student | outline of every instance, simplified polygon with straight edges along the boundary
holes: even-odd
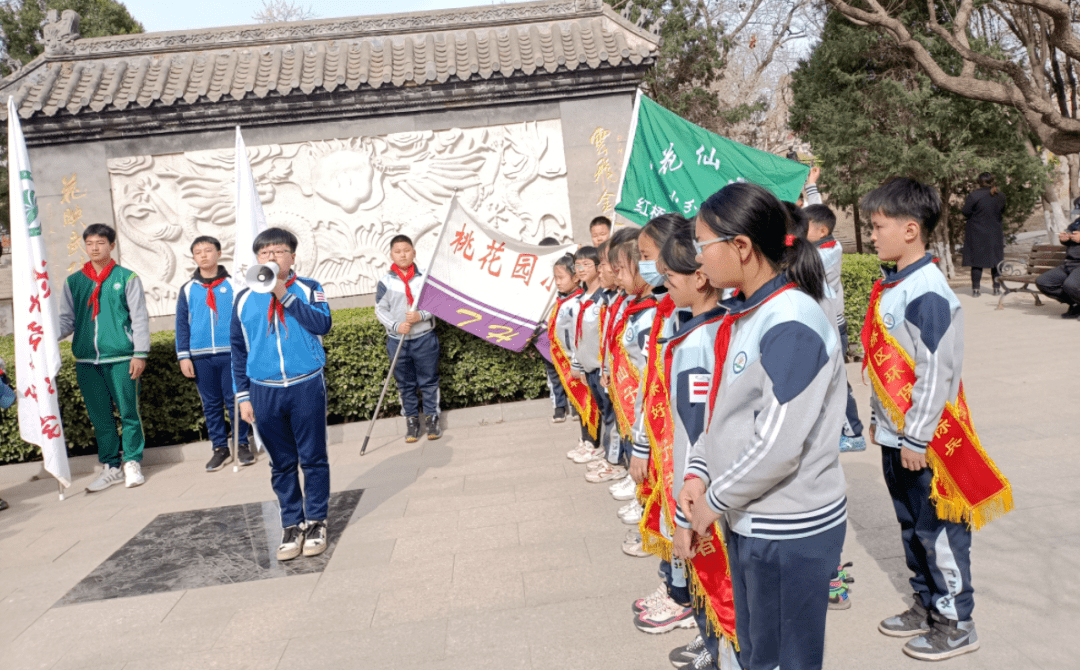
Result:
[[[566,421],[568,410],[568,401],[557,371],[552,363],[544,357],[543,361],[549,393],[552,403],[553,410],[552,423],[562,423]],[[579,440],[578,446],[568,452],[567,457],[572,458],[585,451],[586,447],[584,440]],[[558,246],[559,242],[555,238],[547,237],[538,242],[538,246]],[[548,325],[542,323],[534,333],[534,338],[548,329]]]
[[[600,244],[609,240],[612,226],[611,220],[604,216],[596,216],[590,223],[590,235],[592,240],[593,246],[598,248]]]
[[[278,561],[321,554],[327,548],[327,525],[330,479],[327,451],[325,363],[326,359],[321,338],[331,330],[332,318],[321,284],[292,272],[298,241],[292,233],[279,228],[268,228],[254,239],[253,250],[259,263],[275,262],[279,268],[276,283],[271,293],[256,293],[246,288],[235,298],[230,333],[233,380],[242,420],[253,423],[266,448],[271,464],[271,483],[279,503],[283,533],[276,555]],[[298,468],[304,474],[302,488]]]
[[[843,250],[840,244],[832,235],[836,222],[835,214],[828,206],[816,204],[801,209],[807,220],[805,239],[816,245],[822,261],[826,276],[825,297],[822,306],[828,316],[835,316],[841,342],[841,351],[845,356],[848,349],[849,335],[845,312],[844,292],[841,275],[843,259]],[[863,427],[860,418],[849,382],[845,424],[840,440],[840,452],[864,451],[866,447],[865,439],[862,434]]]
[[[115,248],[116,230],[104,224],[92,224],[83,231],[83,240],[89,260],[80,271],[69,276],[65,283],[59,318],[60,340],[73,333],[72,353],[75,358],[77,380],[97,439],[99,460],[103,466],[100,475],[88,486],[87,491],[97,492],[123,481],[129,489],[145,482],[140,466],[145,440],[138,404],[141,377],[145,369],[150,346],[149,319],[141,280],[135,273],[116,264],[110,255]],[[123,438],[118,437],[113,413],[114,405],[119,412]]]
[[[728,572],[723,551],[700,555],[694,553],[695,538],[689,522],[675,503],[682,488],[691,447],[704,431],[708,394],[714,363],[714,341],[726,308],[719,305],[720,291],[711,285],[696,260],[693,231],[688,225],[674,233],[662,246],[658,267],[664,274],[666,287],[674,309],[672,318],[666,319],[658,339],[663,348],[658,350],[659,357],[649,359],[650,371],[655,371],[654,378],[666,381],[665,397],[653,396],[667,401],[663,414],[671,417],[669,439],[662,438],[658,420],[650,434],[662,440],[658,447],[663,487],[658,487],[653,495],[663,512],[661,530],[672,545],[671,595],[686,594],[696,566],[708,561],[713,574]],[[720,657],[720,642],[710,618],[718,620],[733,607],[728,597],[718,606],[709,599],[717,594],[700,594],[706,598],[682,601],[693,603],[693,614],[704,646],[682,667],[689,668],[715,667]],[[713,531],[706,540],[722,544],[722,538]],[[645,401],[646,417],[652,416],[650,398]],[[731,622],[723,622],[729,635],[733,632]]]
[[[739,291],[717,334],[706,431],[692,448],[687,473],[677,502],[696,533],[704,535],[721,515],[726,516],[740,666],[745,670],[822,667],[830,579],[838,563],[846,529],[846,496],[837,443],[844,419],[846,373],[835,324],[817,304],[823,298],[824,271],[814,246],[787,233],[787,210],[768,190],[751,183],[732,183],[706,199],[696,219],[697,257],[712,285]]]
[[[615,424],[614,410],[606,391],[600,383],[601,325],[607,298],[607,292],[602,284],[599,270],[600,258],[597,248],[587,246],[580,249],[574,255],[577,279],[585,285],[577,313],[571,369],[574,377],[587,384],[599,412],[598,437],[592,441],[583,429],[583,447],[570,452],[576,456],[599,447],[608,460],[603,457],[590,462],[605,463],[597,472],[608,479],[624,478],[627,470],[616,463],[618,450],[618,433]]]
[[[231,363],[230,335],[233,294],[228,272],[218,262],[221,255],[219,239],[200,235],[190,246],[197,267],[192,278],[181,287],[177,303],[175,323],[176,352],[182,374],[196,382],[212,447],[212,457],[206,465],[207,473],[221,470],[231,457],[228,429],[224,421],[223,404],[228,413],[230,423],[237,431],[238,443],[237,458],[241,465],[252,465],[256,460],[247,443],[249,426],[235,416]]]
[[[933,470],[927,466],[927,449],[936,432],[947,402],[955,402],[959,397],[963,354],[963,321],[960,303],[925,249],[940,217],[941,201],[935,188],[910,179],[894,179],[863,197],[859,208],[868,214],[873,226],[872,239],[881,261],[897,263],[875,287],[870,310],[863,335],[869,355],[868,334],[872,320],[879,316],[897,348],[902,349],[916,374],[910,393],[910,408],[897,418],[886,409],[893,400],[876,387],[871,400],[870,441],[881,445],[884,476],[900,525],[915,603],[909,610],[880,622],[879,631],[893,637],[915,637],[902,648],[907,655],[923,660],[940,660],[977,650],[980,645],[971,616],[974,607],[970,561],[971,529],[965,524],[940,519],[931,498]]]
[[[407,422],[406,442],[411,443],[419,440],[421,433],[420,412],[422,408],[426,419],[426,430],[429,441],[439,439],[442,434],[439,417],[440,411],[439,364],[440,344],[434,329],[434,318],[431,313],[416,309],[415,298],[423,281],[421,273],[415,264],[415,249],[411,239],[405,235],[397,235],[391,239],[391,270],[379,280],[376,292],[376,316],[386,329],[388,357],[392,361],[400,343],[405,338],[393,373],[398,387],[402,410]],[[423,399],[423,408],[418,400],[418,391]]]
[[[581,435],[578,450],[591,460],[602,456],[603,451],[598,447],[596,440],[599,412],[598,407],[585,382],[575,376],[572,367],[574,352],[574,337],[577,326],[577,317],[583,292],[579,284],[573,255],[568,253],[556,261],[553,270],[553,276],[557,292],[557,298],[548,320],[548,332],[551,348],[552,363],[567,398],[577,411],[581,426]],[[576,455],[573,460],[578,463],[588,461]]]

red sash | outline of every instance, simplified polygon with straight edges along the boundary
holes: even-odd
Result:
[[[609,344],[612,357],[611,380],[611,400],[615,411],[620,432],[625,437],[630,437],[635,419],[635,406],[639,384],[639,374],[632,362],[623,344],[623,332],[630,316],[656,306],[656,300],[650,295],[636,302],[631,302],[614,325],[609,335]]]
[[[557,314],[562,305],[567,301],[582,294],[579,289],[562,299],[558,299],[549,318],[548,334],[551,345],[551,360],[558,373],[568,397],[582,418],[583,422],[593,439],[598,437],[599,408],[587,384],[579,380],[572,375],[571,362],[564,346],[557,335],[556,328]]]
[[[603,367],[607,361],[607,355],[611,349],[610,345],[614,323],[608,323],[609,319],[613,321],[619,313],[619,309],[628,296],[624,294],[618,296],[609,308],[606,309],[606,314],[602,317],[601,321],[603,325],[601,341],[601,366]]]
[[[661,498],[663,486],[657,485],[661,482],[663,457],[661,451],[667,448],[669,461],[673,434],[673,418],[671,413],[668,377],[659,369],[663,364],[663,345],[657,343],[665,323],[674,313],[675,305],[669,296],[665,296],[659,304],[651,327],[643,393],[642,403],[643,421],[649,441],[650,450],[646,478],[638,487],[637,496],[644,509],[639,525],[642,535],[643,548],[670,561],[671,543],[661,532],[661,516],[663,509]]]
[[[1013,509],[1012,487],[982,447],[973,425],[961,381],[956,403],[947,403],[926,453],[927,460],[933,471],[931,498],[940,519],[959,523],[966,522],[976,530]],[[916,381],[914,362],[884,325],[879,308],[883,290],[896,284],[885,285],[881,278],[874,285],[861,337],[865,352],[863,368],[868,371],[875,393],[898,430],[903,431],[906,413],[912,406],[912,389]]]

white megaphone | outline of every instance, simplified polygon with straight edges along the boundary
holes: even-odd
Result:
[[[250,267],[246,272],[245,279],[248,286],[253,292],[260,293],[268,293],[272,291],[277,281],[277,276],[280,270],[279,266],[274,262],[271,261],[264,264],[256,264]]]

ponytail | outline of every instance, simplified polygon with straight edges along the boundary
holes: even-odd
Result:
[[[750,239],[755,250],[778,272],[782,272],[801,289],[817,301],[823,300],[825,282],[824,269],[815,245],[794,236],[788,237],[788,225],[793,225],[787,208],[769,191],[758,185],[744,182],[734,182],[715,193],[702,204],[698,216],[716,236],[745,236]]]

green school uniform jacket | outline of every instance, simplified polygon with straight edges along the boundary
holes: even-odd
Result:
[[[89,302],[96,283],[80,271],[68,276],[64,286],[64,299],[60,302],[60,338],[73,333],[72,352],[78,363],[104,364],[124,361],[133,358],[147,358],[150,346],[149,323],[143,288],[139,277],[132,271],[116,264],[102,285],[99,299],[100,311],[96,318],[92,317],[93,312]]]

